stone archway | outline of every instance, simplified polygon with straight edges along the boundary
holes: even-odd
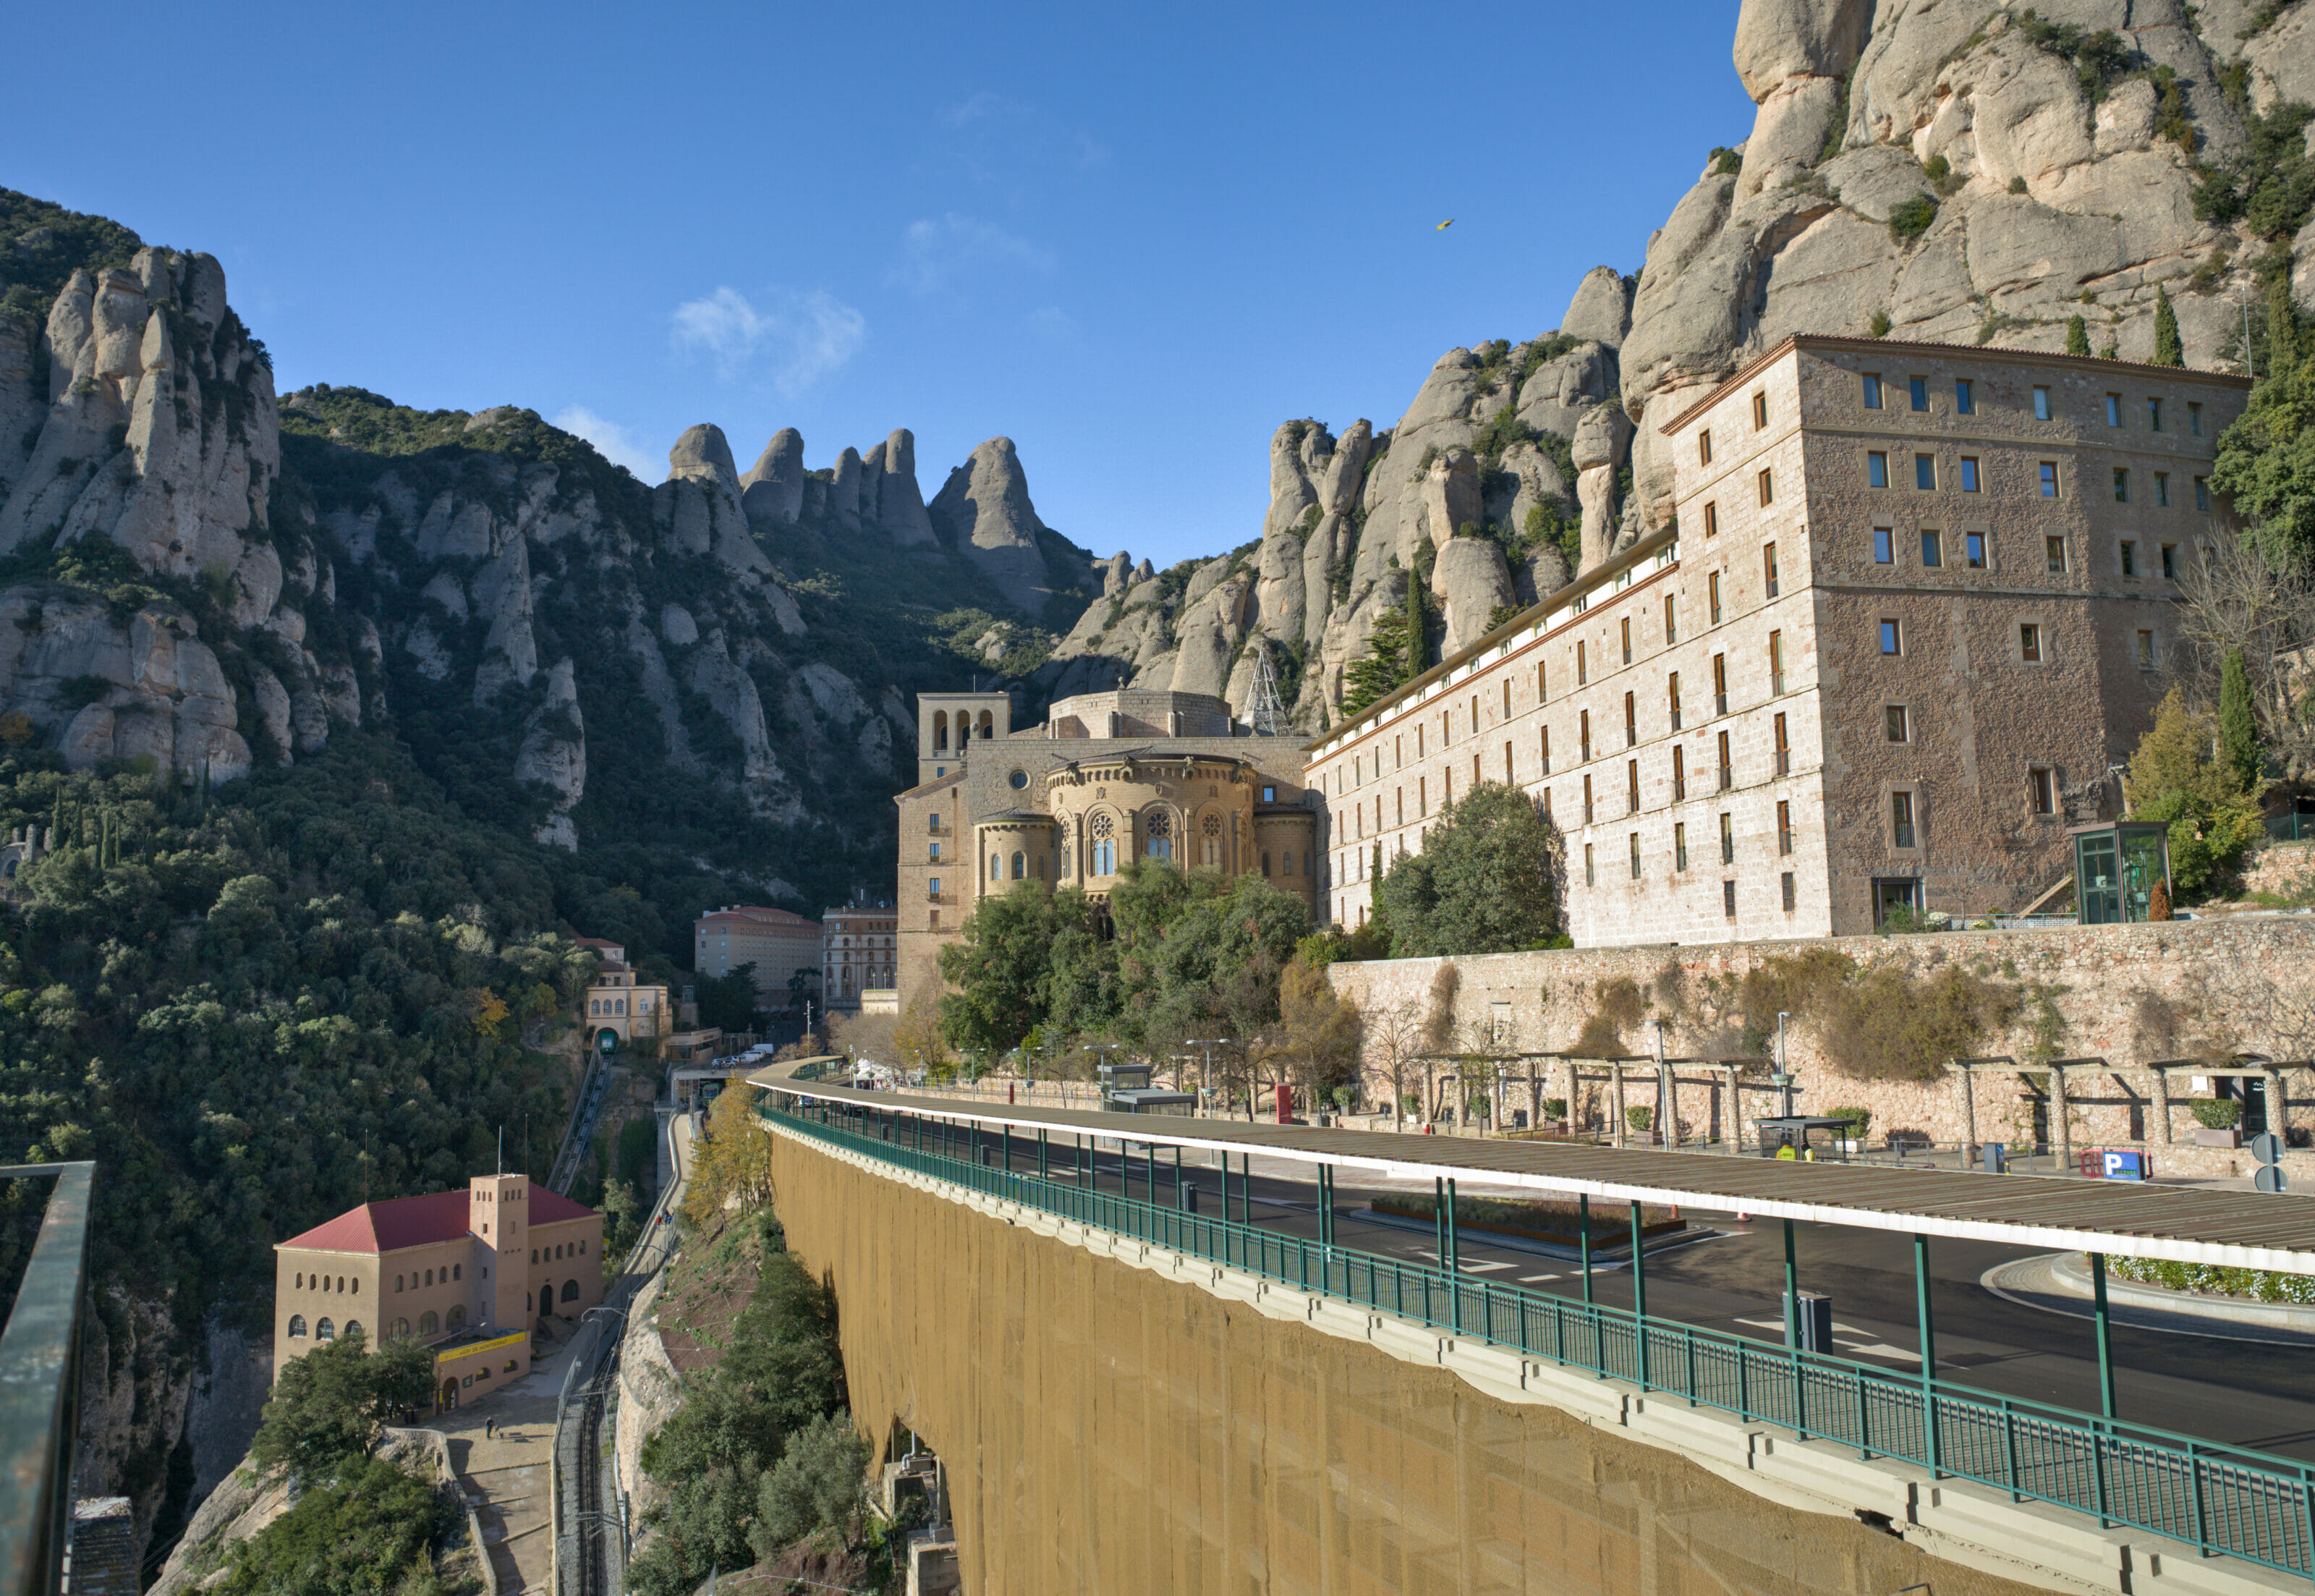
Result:
[[[459,1388],[457,1379],[453,1377],[444,1380],[438,1393],[437,1413],[446,1413],[457,1409],[458,1405]]]

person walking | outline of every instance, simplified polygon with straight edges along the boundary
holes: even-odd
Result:
[[[495,1424],[495,1417],[486,1418],[485,1428],[485,1439],[491,1439],[494,1437]]]

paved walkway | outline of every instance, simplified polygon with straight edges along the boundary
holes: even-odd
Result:
[[[571,1352],[567,1338],[520,1379],[424,1425],[443,1433],[462,1488],[482,1501],[476,1512],[501,1596],[546,1596],[552,1590],[552,1473],[557,1399]],[[494,1434],[485,1437],[486,1423],[494,1420]]]

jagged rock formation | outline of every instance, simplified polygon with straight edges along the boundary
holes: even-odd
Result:
[[[1617,408],[1619,345],[1629,310],[1630,282],[1603,266],[1580,284],[1560,330],[1527,343],[1452,350],[1439,361],[1395,428],[1379,434],[1362,418],[1338,438],[1315,420],[1287,422],[1271,440],[1271,501],[1258,543],[1158,575],[1122,552],[1100,565],[1104,598],[1087,610],[1035,679],[1055,696],[1118,683],[1223,694],[1242,711],[1255,681],[1256,649],[1267,650],[1298,729],[1315,731],[1340,708],[1344,671],[1363,651],[1378,614],[1406,602],[1408,572],[1421,572],[1432,586],[1436,650],[1450,652],[1483,636],[1495,616],[1565,584],[1571,563],[1557,530],[1575,519],[1578,484],[1565,453],[1573,437],[1595,435],[1613,444],[1595,510],[1583,522],[1606,538],[1614,481],[1632,430]]]

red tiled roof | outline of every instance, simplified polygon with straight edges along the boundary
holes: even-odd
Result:
[[[465,1238],[469,1233],[469,1191],[465,1189],[360,1205],[320,1226],[278,1244],[279,1247],[340,1252],[380,1253]],[[528,1201],[533,1226],[589,1217],[595,1210],[533,1184]]]
[[[616,948],[623,947],[623,944],[602,938],[581,936],[574,939],[577,946],[591,948]]]

